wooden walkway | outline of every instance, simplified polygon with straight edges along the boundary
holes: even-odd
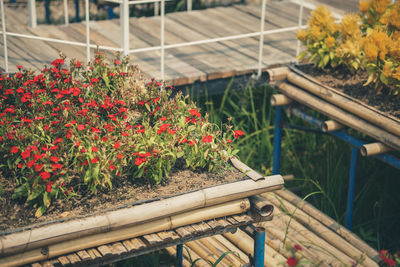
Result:
[[[165,50],[165,80],[170,81],[177,85],[228,77],[234,74],[244,74],[253,72],[257,68],[259,37],[254,37],[201,45],[174,48]],[[165,45],[254,32],[259,31],[261,10],[259,5],[236,5],[228,7],[221,7],[189,12],[168,13],[165,18]],[[67,56],[86,61],[85,47],[81,47],[8,36],[9,72],[16,72],[16,65],[22,65],[27,68],[40,69],[57,57],[60,50]],[[27,9],[6,7],[6,23],[7,31],[73,41],[85,42],[85,23],[72,23],[68,26],[55,26],[41,25],[34,29],[21,24],[21,17],[27,17]],[[294,60],[296,48],[295,32],[287,32],[278,34],[266,35],[264,40],[263,59],[264,67],[290,62]],[[160,45],[160,17],[130,18],[130,49]],[[273,1],[267,5],[266,14],[265,30],[296,26],[298,18],[298,5],[285,1]],[[114,47],[120,47],[120,36],[119,19],[103,21],[90,21],[90,43]],[[160,51],[153,51],[143,53],[131,54],[131,62],[138,65],[141,70],[149,77],[160,78]],[[4,60],[3,41],[0,37],[0,65],[4,70]],[[305,9],[304,23],[308,17],[310,9]]]

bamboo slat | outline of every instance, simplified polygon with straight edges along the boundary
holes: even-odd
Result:
[[[239,257],[243,265],[244,264],[249,263],[249,260],[248,255],[247,255],[241,250],[227,239],[222,235],[218,235],[211,237],[214,238],[216,240],[226,248],[227,248],[227,251],[232,251],[236,253]]]
[[[296,195],[288,190],[277,190],[276,194],[292,203],[305,212],[314,218],[317,219],[330,229],[338,233],[342,237],[355,247],[366,253],[370,258],[376,261],[379,261],[378,255],[376,251],[352,233],[347,229],[337,223],[331,218],[325,214],[321,212],[313,206]]]
[[[282,83],[278,86],[280,91],[281,91],[290,98],[315,110],[327,116],[332,118],[342,124],[346,125],[372,137],[396,149],[400,149],[400,138],[380,128],[375,126],[370,123],[331,104],[318,98],[303,90],[295,86],[286,83]]]

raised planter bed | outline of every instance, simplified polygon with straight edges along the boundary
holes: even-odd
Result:
[[[278,68],[269,70],[270,82],[277,82],[275,88],[291,99],[319,112],[334,120],[339,123],[354,129],[375,139],[394,150],[400,150],[400,120],[387,112],[384,112],[370,105],[343,92],[343,90],[333,88],[322,83],[311,76],[304,73],[298,66],[292,65],[286,68]]]
[[[162,199],[152,199],[133,203],[126,207],[90,216],[74,218],[68,218],[63,221],[52,221],[7,231],[0,232],[0,266],[17,266],[52,258],[85,249],[162,231],[174,229],[182,226],[231,215],[241,214],[249,210],[251,205],[248,197],[282,188],[284,182],[280,175],[263,177],[233,157],[231,161],[236,168],[247,175],[246,179],[230,183],[197,190],[192,192],[184,193]],[[253,202],[254,207],[261,209],[260,202],[256,198]]]

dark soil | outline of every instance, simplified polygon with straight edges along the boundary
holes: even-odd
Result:
[[[134,183],[129,179],[116,178],[113,182],[113,188],[110,190],[99,192],[95,195],[93,195],[83,189],[78,194],[69,200],[61,199],[57,200],[50,206],[45,215],[39,218],[35,218],[35,209],[24,205],[23,201],[12,200],[11,196],[15,187],[15,183],[12,179],[6,178],[0,175],[0,185],[3,185],[3,193],[0,197],[0,232],[30,225],[57,220],[69,220],[73,218],[102,213],[107,211],[125,207],[148,200],[152,200],[164,197],[212,186],[231,182],[244,179],[244,175],[235,169],[231,168],[217,173],[201,173],[188,170],[176,170],[171,173],[169,178],[164,180],[160,185],[150,185],[149,183],[137,181]]]
[[[367,86],[362,85],[367,81],[368,73],[364,71],[360,71],[354,74],[351,73],[344,68],[334,69],[327,68],[324,70],[318,69],[309,64],[296,66],[302,71],[322,83],[338,90],[346,94],[363,102],[368,105],[388,114],[400,119],[400,102],[398,96],[389,96],[389,88],[383,88],[378,91],[372,83]]]

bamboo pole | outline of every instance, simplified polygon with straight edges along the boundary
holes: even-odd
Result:
[[[171,257],[176,257],[176,249],[173,247],[167,247],[166,250]],[[182,261],[182,266],[185,267],[192,267],[189,261],[185,258],[183,258]]]
[[[335,232],[326,227],[320,222],[318,220],[307,214],[299,208],[294,205],[286,200],[281,198],[278,201],[276,194],[270,194],[266,193],[261,195],[273,203],[273,204],[278,206],[282,204],[289,213],[293,215],[296,220],[303,224],[307,226],[307,229],[311,230],[320,237],[330,244],[335,248],[354,260],[365,258],[362,265],[369,267],[373,267],[377,266],[376,263],[366,256],[365,253],[353,246],[349,243],[343,238]]]
[[[17,232],[2,236],[2,250],[0,253],[0,257],[52,244],[99,233],[103,233],[136,225],[188,211],[211,206],[254,195],[271,190],[282,188],[284,182],[280,175],[266,177],[258,181],[254,181],[250,179],[212,187],[154,202],[108,212],[104,214],[61,223],[57,223],[40,227],[21,232]]]
[[[396,149],[400,149],[400,138],[390,133],[375,126],[370,123],[359,118],[354,115],[347,112],[337,107],[314,96],[295,86],[285,83],[281,83],[279,86],[279,90],[289,97],[300,103],[310,107],[315,110],[334,119],[343,124],[353,128],[374,138]]]
[[[289,70],[287,67],[277,67],[279,68],[275,68],[269,69],[267,70],[268,80],[270,82],[275,82],[280,81],[286,79],[287,76],[290,71]]]
[[[218,258],[210,251],[203,245],[199,242],[193,241],[189,241],[191,242],[187,242],[186,245],[187,246],[197,254],[199,255],[199,257],[207,261],[208,262],[214,263]],[[224,263],[223,265],[225,265]]]
[[[305,237],[302,232],[298,232],[298,231],[292,228],[287,229],[287,220],[285,220],[285,214],[279,212],[271,222],[275,228],[284,233],[282,240],[283,243],[284,239],[286,243],[288,239],[292,244],[299,244],[310,252],[313,257],[309,258],[317,263],[323,263],[323,265],[338,267],[342,267],[343,263],[333,256],[327,252],[325,248],[317,245]],[[267,231],[273,231],[272,229]],[[287,230],[287,235],[285,234]]]
[[[192,250],[186,245],[185,245],[183,249],[183,256],[192,264],[196,259],[200,259],[202,260],[198,260],[194,265],[194,267],[210,267],[209,264],[196,253]]]
[[[317,219],[330,229],[336,232],[345,239],[351,244],[367,254],[367,256],[377,262],[379,261],[378,253],[376,251],[346,228],[340,225],[326,214],[322,213],[312,205],[288,190],[284,189],[275,191],[276,194],[282,198],[294,204],[299,208],[311,216]]]
[[[229,250],[234,252],[238,254],[240,259],[243,264],[245,264],[249,263],[249,260],[248,255],[247,255],[241,250],[233,244],[222,235],[217,235],[212,237],[216,239],[216,240]]]
[[[255,195],[255,196],[250,197],[251,209],[251,214],[255,222],[268,221],[272,219],[273,217],[274,206],[270,204],[271,203],[264,198],[259,195]]]
[[[222,247],[214,240],[210,238],[205,238],[197,240],[201,243],[206,247],[219,258],[220,257],[225,253],[229,251],[230,250],[226,250]],[[226,254],[222,260],[222,262],[229,266],[240,266],[241,264],[239,260],[235,258],[233,254],[229,253],[227,254]]]
[[[293,102],[294,101],[290,98],[282,94],[275,94],[271,96],[270,102],[271,106],[282,106],[287,105]]]
[[[256,171],[252,169],[235,157],[231,157],[230,160],[233,166],[255,181],[265,179],[265,177]]]
[[[243,213],[250,208],[250,203],[246,198],[234,201],[183,213],[133,226],[104,233],[96,234],[47,246],[46,253],[43,255],[43,250],[39,248],[19,254],[6,257],[0,258],[0,266],[15,266],[22,265],[47,259],[66,254],[72,252],[109,243],[136,237],[151,233],[173,229],[185,225],[196,223],[202,221],[220,217]]]
[[[324,132],[330,132],[339,130],[344,128],[345,127],[341,124],[335,121],[331,120],[327,120],[322,123],[321,130]]]
[[[288,73],[287,78],[290,82],[306,90],[311,93],[316,95],[324,99],[330,103],[339,107],[360,117],[361,118],[374,124],[400,137],[400,121],[382,112],[372,108],[365,104],[345,94],[341,93],[334,89],[326,86],[322,86],[300,75],[293,72]]]
[[[224,233],[223,235],[240,249],[247,254],[252,255],[253,255],[254,240],[240,229],[238,229],[238,230],[235,234],[229,233]],[[279,265],[279,263],[283,263],[286,262],[286,258],[285,258],[271,247],[267,247],[265,250],[264,262],[265,266],[269,266],[274,267]]]
[[[361,155],[365,157],[367,156],[371,156],[385,153],[394,150],[389,147],[381,143],[377,142],[374,143],[366,144],[362,146],[361,145],[360,151]]]

